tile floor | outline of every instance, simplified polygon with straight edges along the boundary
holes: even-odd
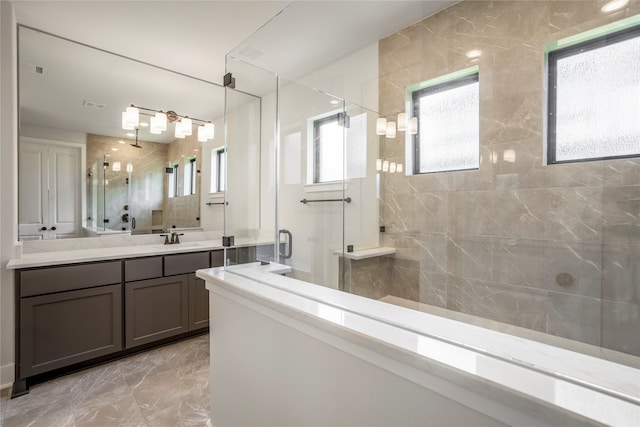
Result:
[[[8,400],[9,390],[2,390],[2,427],[44,426],[48,427],[121,426],[171,427],[178,426],[209,426],[209,338],[207,334],[145,352],[33,386],[28,395]]]

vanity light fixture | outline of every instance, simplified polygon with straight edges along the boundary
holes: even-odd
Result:
[[[400,131],[406,131],[407,127],[407,117],[406,113],[402,112],[398,114],[397,119],[397,130]]]
[[[394,122],[387,122],[386,131],[386,137],[389,138],[395,138],[396,136],[396,123]]]
[[[397,127],[396,122],[388,121],[384,118],[378,118],[376,122],[376,135],[383,135],[391,139],[397,137],[397,131],[407,132],[412,135],[418,134],[418,118],[414,117],[408,118],[408,114],[405,112],[400,112],[397,116]]]
[[[414,135],[418,133],[418,118],[416,117],[412,117],[409,121],[409,134]]]
[[[202,142],[214,138],[214,124],[210,121],[190,117],[177,114],[175,111],[170,110],[166,112],[159,110],[138,106],[131,104],[122,114],[122,128],[126,130],[133,130],[140,126],[146,125],[146,123],[140,123],[139,118],[140,114],[149,116],[149,131],[153,134],[160,134],[167,129],[169,123],[175,123],[175,129],[174,134],[176,138],[183,138],[192,135],[194,122],[199,125],[198,130],[198,139]]]
[[[608,13],[616,11],[621,9],[625,7],[629,2],[629,0],[613,0],[601,6],[601,11],[604,13]]]
[[[183,124],[181,120],[180,122],[176,123],[175,126],[174,136],[177,138],[184,139],[186,135],[185,134],[183,131]]]

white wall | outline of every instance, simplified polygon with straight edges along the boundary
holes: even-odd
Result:
[[[17,118],[16,106],[17,102],[16,22],[12,5],[6,1],[0,0],[0,172],[1,176],[0,185],[0,342],[0,387],[10,386],[13,381],[14,373],[14,284],[13,273],[5,268],[6,263],[14,255],[14,245],[17,240]]]
[[[20,136],[25,137],[29,137],[49,140],[62,141],[86,145],[87,139],[86,133],[62,129],[37,126],[27,125],[20,127]]]
[[[378,111],[378,41],[302,78],[296,83],[321,90],[329,94],[336,96],[374,111]]]

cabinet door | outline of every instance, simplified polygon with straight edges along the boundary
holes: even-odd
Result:
[[[122,349],[122,326],[121,285],[111,285],[99,287],[24,298],[20,299],[20,378],[24,378],[101,356],[116,352]]]
[[[188,323],[189,319],[188,312],[189,307],[188,296],[189,285],[188,281],[189,275],[177,276],[125,283],[125,347],[129,348],[149,343],[189,331]]]
[[[189,330],[196,330],[205,328],[209,326],[209,297],[208,292],[205,287],[205,281],[199,278],[194,274],[189,274]]]
[[[52,239],[78,236],[80,232],[82,195],[81,190],[81,167],[82,149],[66,144],[58,144],[31,142],[25,139],[20,141],[19,188],[19,232],[20,240],[44,239]]]

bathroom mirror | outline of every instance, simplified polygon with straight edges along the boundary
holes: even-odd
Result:
[[[224,88],[216,84],[157,67],[21,25],[19,29],[19,150],[20,154],[19,231],[20,240],[91,236],[120,232],[136,234],[158,232],[167,228],[199,228],[202,193],[200,189],[203,161],[202,142],[198,140],[198,126],[205,121],[219,122],[224,110]],[[179,117],[160,134],[151,133],[148,124],[155,111],[176,112]],[[139,124],[130,130],[123,129],[123,111],[132,104],[140,107]],[[174,127],[185,115],[193,120],[192,136],[175,137]],[[215,144],[222,146],[222,131],[219,127]],[[56,183],[57,198],[52,198],[50,183]],[[179,186],[169,198],[169,184]],[[68,153],[71,148],[78,149],[77,153]],[[179,55],[178,51],[166,55]]]

